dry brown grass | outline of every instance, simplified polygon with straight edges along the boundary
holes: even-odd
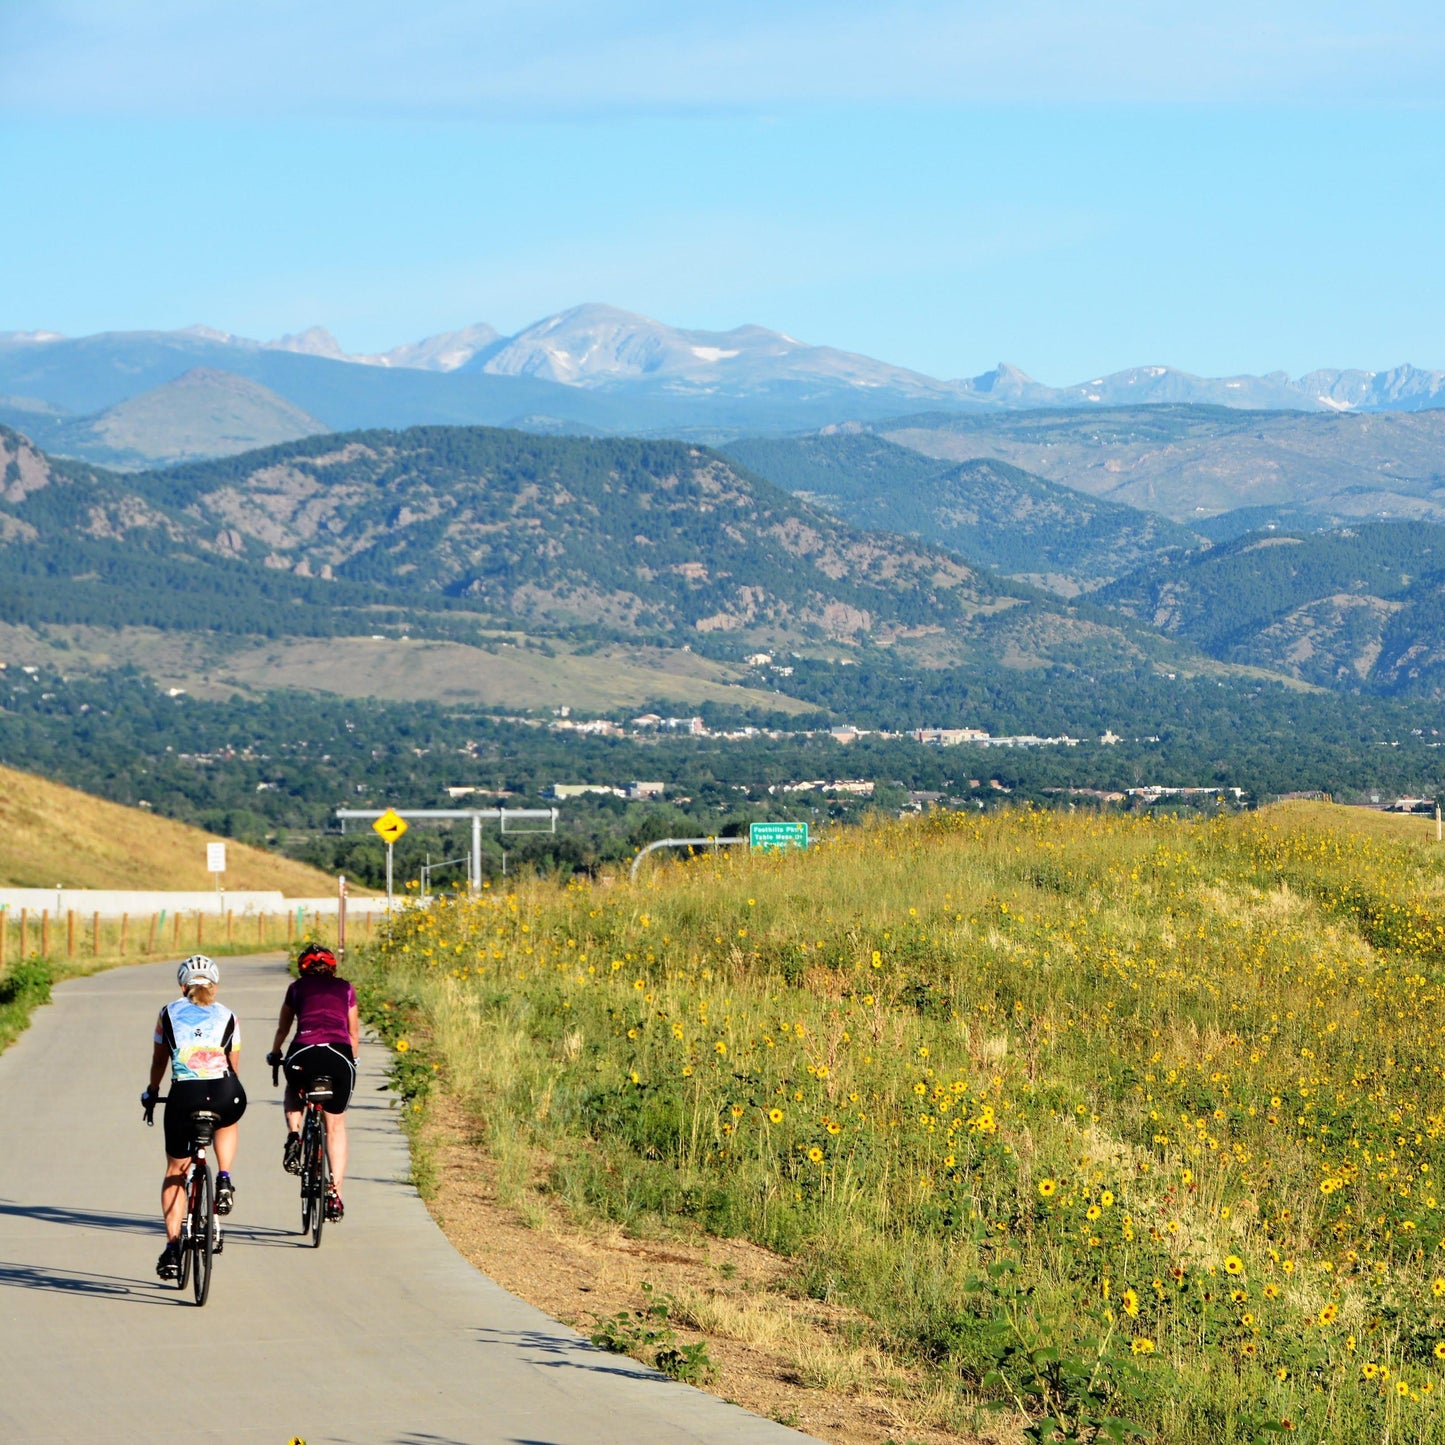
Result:
[[[136,665],[164,685],[179,685],[198,698],[222,698],[279,687],[343,696],[532,708],[566,705],[589,711],[639,706],[666,700],[685,707],[708,701],[797,713],[809,711],[809,704],[748,684],[745,670],[680,650],[618,644],[594,654],[574,654],[558,641],[551,656],[529,648],[522,633],[496,633],[487,648],[434,640],[350,637],[261,641],[139,628],[52,627],[42,636],[29,628],[0,623],[0,655],[74,670],[78,661],[92,667]]]
[[[201,890],[214,888],[216,879],[206,871],[206,843],[219,840],[197,828],[97,798],[27,773],[0,767],[0,885],[25,887],[114,888]],[[229,890],[279,890],[290,896],[326,896],[335,890],[335,880],[318,869],[226,839],[228,868],[224,881]]]
[[[718,1372],[708,1391],[836,1445],[876,1445],[905,1440],[921,1445],[975,1445],[1017,1437],[1006,1425],[996,1435],[962,1435],[940,1427],[950,1402],[934,1399],[920,1381],[899,1379],[897,1367],[859,1335],[853,1311],[808,1298],[793,1287],[795,1263],[747,1241],[688,1237],[636,1238],[598,1221],[579,1221],[538,1188],[540,1160],[531,1157],[521,1169],[528,1179],[504,1184],[498,1161],[487,1153],[465,1105],[438,1093],[428,1108],[419,1143],[433,1164],[435,1187],[428,1206],[450,1240],[465,1257],[506,1289],[586,1334],[597,1320],[646,1303],[645,1283],[674,1300],[670,1322],[684,1345],[704,1339]]]
[[[1306,800],[1290,800],[1271,805],[1262,811],[1282,822],[1301,828],[1325,828],[1337,831],[1347,831],[1374,838],[1435,844],[1436,824],[1433,815],[1391,813],[1377,809]]]

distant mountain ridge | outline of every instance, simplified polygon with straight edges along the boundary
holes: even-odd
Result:
[[[908,535],[960,552],[964,557],[1068,596],[1099,586],[1172,549],[1198,547],[1202,537],[1156,514],[1102,499],[1043,478],[993,458],[943,462],[851,427],[802,438],[751,439],[725,445],[724,452],[774,483],[857,526]]]
[[[1193,528],[1220,514],[1242,511],[1248,522],[1219,536],[1276,525],[1280,528],[1406,518],[1445,522],[1445,409],[1365,415],[1361,413],[1243,412],[1220,407],[1175,405],[1101,408],[1095,411],[997,412],[966,417],[940,412],[882,423],[874,430],[889,440],[947,462],[993,457],[1057,483],[1116,502],[1157,512]]]
[[[24,430],[39,445],[53,451],[75,455],[116,469],[133,470],[209,458],[272,445],[327,431],[325,425],[265,387],[229,372],[199,367],[164,385],[118,403],[93,417],[74,419],[53,415],[33,415]]]
[[[1445,527],[1418,522],[1391,522],[1326,533],[1245,538],[1231,544],[1155,560],[1093,595],[1096,601],[1191,643],[1220,660],[1259,665],[1329,689],[1439,698],[1445,691]]]
[[[202,342],[222,353],[283,352],[383,370],[452,373],[465,370],[496,376],[527,377],[577,389],[719,393],[741,398],[782,385],[890,396],[901,402],[929,400],[968,410],[1067,409],[1165,403],[1221,405],[1237,409],[1293,409],[1319,411],[1411,411],[1445,405],[1445,371],[1402,365],[1383,371],[1323,367],[1295,379],[1282,372],[1206,379],[1165,365],[1135,367],[1065,387],[1047,386],[1007,363],[976,377],[948,380],[826,345],[814,345],[754,324],[719,332],[681,329],[611,306],[589,302],[549,316],[508,337],[482,322],[374,354],[348,354],[328,331],[316,326],[263,343],[200,325],[177,332],[108,334],[107,341],[147,337]],[[0,333],[0,353],[60,347],[69,340],[53,332]]]

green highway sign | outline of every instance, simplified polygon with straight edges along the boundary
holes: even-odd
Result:
[[[808,822],[755,822],[750,824],[749,839],[750,849],[777,850],[788,848],[807,848],[809,841]]]

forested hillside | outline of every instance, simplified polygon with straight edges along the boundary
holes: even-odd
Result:
[[[1256,537],[1151,565],[1101,591],[1096,600],[1192,642],[1216,658],[1255,663],[1326,686],[1437,696],[1445,682],[1445,527],[1416,523],[1384,523],[1336,532]]]
[[[1169,548],[1198,545],[1199,537],[1157,514],[1114,503],[1053,482],[998,460],[980,458],[953,464],[860,430],[839,431],[800,438],[747,440],[726,445],[726,453],[778,485],[825,508],[854,525],[916,536],[1003,572],[1036,581],[1068,595],[1119,576]]]
[[[1085,667],[1092,672],[1204,665],[1192,648],[1097,607],[1087,612],[971,565],[955,553],[887,533],[861,533],[706,449],[681,443],[554,438],[477,428],[438,428],[308,439],[235,458],[122,477],[80,464],[50,461],[12,432],[0,435],[8,481],[0,500],[0,621],[129,624],[285,636],[409,630],[466,641],[485,624],[585,639],[645,639],[738,660],[761,646],[889,646],[933,662]]]

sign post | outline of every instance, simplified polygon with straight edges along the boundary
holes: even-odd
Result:
[[[338,875],[338,937],[337,950],[338,956],[344,963],[346,942],[347,907],[347,887],[345,875]]]
[[[389,808],[372,823],[373,830],[386,842],[386,880],[388,908],[393,904],[393,853],[394,845],[408,829],[408,824],[395,810]]]
[[[216,885],[218,893],[222,891],[222,876],[226,870],[226,845],[222,842],[213,842],[206,845],[207,865],[208,871],[216,875]]]
[[[780,822],[752,822],[749,829],[749,844],[751,850],[776,851],[793,848],[806,849],[809,844],[808,822]]]

